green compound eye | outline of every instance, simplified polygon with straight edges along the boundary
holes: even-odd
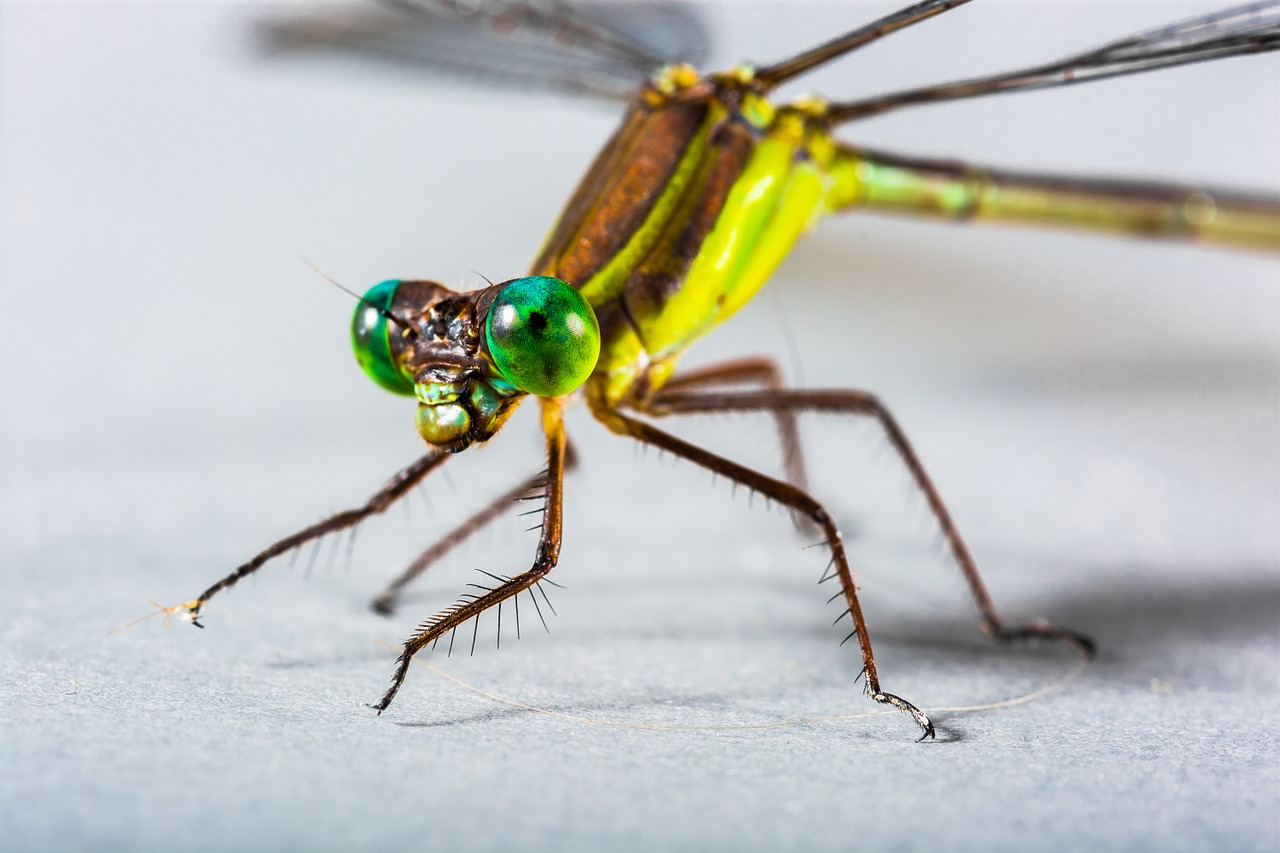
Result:
[[[542,276],[530,276],[509,281],[492,304],[486,323],[486,336],[491,356],[504,377],[519,389],[536,396],[551,397],[567,394],[576,389],[591,375],[599,356],[600,346],[599,326],[592,308],[578,292],[560,279]]]
[[[380,386],[395,393],[413,396],[414,392],[413,380],[405,376],[394,359],[391,350],[389,321],[378,309],[390,309],[401,280],[388,280],[375,285],[368,290],[354,312],[351,327],[351,340],[356,359],[365,374]]]

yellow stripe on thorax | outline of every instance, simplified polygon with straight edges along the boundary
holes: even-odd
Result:
[[[724,108],[713,108],[688,145],[675,171],[640,227],[620,251],[594,275],[578,289],[593,306],[600,306],[620,296],[630,273],[651,251],[660,238],[672,215],[688,188],[689,184],[707,155],[709,134],[716,123],[724,117]]]
[[[804,231],[828,208],[827,197],[833,183],[825,168],[830,145],[825,134],[808,125],[804,110],[778,111],[731,191],[714,227],[695,258],[682,287],[652,316],[635,318],[645,348],[655,359],[671,356],[738,310],[758,292]]]
[[[630,316],[634,329],[620,330],[605,342],[596,372],[605,385],[604,398],[617,402],[634,392],[633,384],[642,373],[650,392],[660,387],[674,370],[676,359],[689,344],[737,311],[757,293],[803,233],[836,206],[831,196],[841,188],[830,170],[838,161],[838,150],[826,131],[812,120],[823,108],[819,102],[804,102],[776,111],[766,100],[747,94],[742,107],[742,118],[761,129],[763,136],[752,152],[740,177],[736,180],[713,227],[699,249],[680,288],[657,309],[640,316]],[[622,277],[609,284],[621,288]],[[597,288],[595,277],[587,287]]]

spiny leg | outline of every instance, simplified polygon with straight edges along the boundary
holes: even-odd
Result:
[[[327,534],[353,527],[371,515],[380,513],[411,490],[430,473],[445,462],[452,455],[445,451],[432,451],[397,473],[361,507],[342,511],[278,541],[262,551],[208,588],[196,599],[181,605],[192,623],[203,628],[199,620],[202,609],[215,594],[234,585],[243,578],[255,572],[271,559]]]
[[[786,386],[781,372],[774,360],[764,357],[746,357],[679,373],[668,380],[659,393],[682,392],[711,385],[758,383],[770,390],[783,390]],[[795,413],[789,410],[778,410],[775,415],[783,453],[784,469],[787,481],[803,491],[807,488],[806,472]]]
[[[666,433],[646,423],[624,415],[597,398],[590,398],[593,414],[612,431],[660,448],[732,480],[804,515],[821,529],[854,626],[861,653],[866,693],[875,701],[893,706],[911,715],[922,730],[921,740],[934,737],[934,727],[927,715],[909,701],[881,689],[870,640],[840,533],[824,507],[803,490],[745,467]]]
[[[391,685],[378,703],[372,706],[380,713],[390,705],[404,681],[413,657],[424,648],[486,610],[530,589],[545,577],[557,563],[561,546],[563,483],[567,445],[562,418],[562,402],[557,398],[541,398],[543,430],[546,436],[548,462],[545,477],[545,512],[539,541],[531,569],[509,579],[491,575],[500,583],[477,596],[468,596],[421,624],[413,636],[406,641],[397,662]]]
[[[924,496],[965,578],[980,614],[983,632],[994,639],[1005,641],[1035,637],[1047,637],[1072,644],[1092,657],[1096,644],[1087,636],[1040,621],[1009,624],[998,613],[970,552],[938,491],[895,418],[875,396],[863,390],[790,390],[747,393],[659,393],[643,411],[653,416],[734,411],[823,411],[872,417],[878,421]]]
[[[542,472],[523,481],[495,499],[426,549],[403,570],[371,603],[372,609],[385,616],[393,613],[404,588],[461,543],[502,515],[514,501],[534,499],[533,492],[545,488],[546,473]],[[572,444],[566,443],[564,468],[566,472],[573,470],[577,463],[577,456]]]

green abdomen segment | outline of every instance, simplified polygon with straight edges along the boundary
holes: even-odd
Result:
[[[1182,186],[1024,174],[986,169],[953,161],[906,158],[840,145],[831,170],[837,184],[829,200],[833,211],[860,209],[877,212],[898,213],[956,221],[986,221],[1080,229],[1151,238],[1203,242],[1230,247],[1273,251],[1280,248],[1280,213],[1273,200]]]

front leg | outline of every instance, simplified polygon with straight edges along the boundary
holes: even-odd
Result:
[[[562,418],[562,401],[558,398],[541,398],[543,430],[546,436],[548,464],[545,479],[545,510],[540,538],[531,569],[508,579],[495,576],[499,585],[488,589],[481,595],[465,597],[421,624],[413,636],[406,641],[397,662],[391,685],[378,703],[372,706],[380,714],[390,705],[404,682],[413,657],[421,650],[487,610],[531,588],[548,575],[558,561],[562,535],[562,514],[563,480],[566,458],[566,438]]]
[[[233,586],[242,579],[255,572],[271,559],[331,533],[354,527],[369,516],[380,513],[408,493],[429,474],[450,458],[449,452],[436,450],[429,452],[395,475],[361,507],[343,511],[282,539],[271,545],[202,592],[200,597],[171,609],[185,611],[184,617],[198,627],[204,627],[199,621],[203,607],[218,593]]]

